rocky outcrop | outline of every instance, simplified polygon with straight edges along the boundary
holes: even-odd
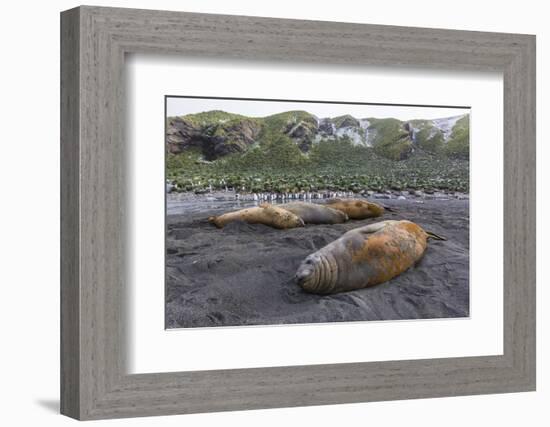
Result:
[[[316,135],[318,131],[317,124],[305,121],[300,121],[297,123],[289,123],[282,132],[294,141],[303,152],[309,151]]]
[[[335,135],[336,131],[336,127],[335,126],[330,118],[324,118],[319,120],[318,129],[320,135],[324,135],[328,137]]]
[[[216,123],[202,124],[188,119],[184,116],[169,118],[167,124],[167,141],[168,151],[173,154],[177,154],[189,149],[195,148],[200,151],[205,160],[213,160],[234,153],[244,153],[248,148],[256,143],[261,130],[261,124],[254,120],[245,118]]]
[[[324,139],[333,140],[337,138],[348,138],[354,145],[367,146],[372,146],[368,139],[368,121],[364,119],[359,120],[349,115],[332,118],[323,118],[319,120],[318,131],[315,137],[315,141],[319,141]]]
[[[195,127],[191,121],[185,119],[185,117],[176,117],[174,118],[168,118],[166,128],[166,139],[168,151],[173,154],[178,154],[187,149],[193,147],[202,148],[203,135],[200,127]]]

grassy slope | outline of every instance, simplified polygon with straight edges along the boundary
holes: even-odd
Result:
[[[465,159],[469,159],[469,130],[470,124],[469,115],[458,120],[452,130],[451,136],[444,149],[446,155],[453,158]]]
[[[338,142],[322,142],[314,146],[309,156],[303,156],[292,142],[277,143],[267,147],[257,147],[244,156],[233,155],[209,164],[197,162],[198,156],[168,155],[168,178],[174,180],[182,191],[195,191],[205,189],[210,185],[215,189],[222,189],[226,186],[249,192],[260,192],[264,191],[287,192],[327,190],[350,191],[397,189],[396,190],[439,189],[468,192],[468,162],[460,159],[450,159],[444,156],[434,155],[418,150],[406,160],[396,162],[379,156],[370,148],[354,146],[343,140]]]
[[[402,122],[396,119],[391,118],[383,119],[379,119],[369,118],[370,128],[376,131],[376,136],[373,141],[373,147],[376,153],[391,160],[402,160],[412,151],[412,143],[408,138],[409,134],[403,127]]]
[[[246,116],[230,113],[224,111],[216,110],[211,111],[204,112],[193,114],[188,114],[183,117],[188,121],[195,126],[207,126],[217,124],[221,122],[226,122],[232,120],[236,120],[248,118]],[[167,119],[174,119],[172,116]]]
[[[418,131],[416,133],[416,144],[422,149],[431,153],[439,154],[443,153],[444,143],[444,138],[442,132],[436,128],[435,129],[429,120],[414,120],[410,122]]]

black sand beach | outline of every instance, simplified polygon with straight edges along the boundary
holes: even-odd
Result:
[[[376,201],[396,210],[381,218],[355,221],[334,225],[309,225],[303,228],[278,230],[262,225],[233,223],[220,230],[207,222],[207,218],[238,207],[202,195],[201,200],[170,202],[168,206],[166,256],[166,328],[314,323],[350,321],[469,317],[469,201],[454,198],[434,200],[412,198],[404,200],[393,199]],[[345,231],[385,219],[408,219],[435,233],[446,237],[447,241],[429,241],[429,246],[422,260],[403,274],[386,283],[366,289],[326,296],[308,294],[299,288],[293,277],[301,261],[308,255],[341,236]],[[241,203],[239,207],[252,206],[253,202]]]

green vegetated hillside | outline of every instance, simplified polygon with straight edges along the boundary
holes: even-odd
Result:
[[[409,130],[401,121],[392,118],[384,119],[376,119],[372,118],[368,120],[370,124],[369,128],[375,132],[372,145],[376,153],[383,157],[393,160],[402,160],[407,158],[413,153],[413,142]]]
[[[359,119],[348,115],[320,119],[305,111],[290,111],[261,118],[243,116],[222,111],[211,111],[167,119],[166,127],[167,157],[167,178],[176,185],[176,190],[201,192],[207,189],[233,188],[244,192],[290,192],[332,190],[338,191],[426,190],[468,191],[469,161],[469,115],[433,120],[414,120],[406,122],[391,118],[380,119],[374,118]]]

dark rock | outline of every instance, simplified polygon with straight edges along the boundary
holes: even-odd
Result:
[[[168,120],[166,138],[169,152],[173,154],[177,154],[192,148],[198,148],[207,161],[214,160],[218,158],[229,154],[243,152],[250,146],[255,143],[261,130],[261,125],[252,119],[233,120],[227,123],[222,122],[215,124],[206,125],[196,124],[184,117],[175,117]]]
[[[333,133],[334,130],[333,125],[330,119],[326,118],[320,120],[318,128],[320,132],[329,136],[332,136],[334,132]]]
[[[297,144],[301,151],[306,152],[310,149],[316,134],[317,134],[317,125],[309,121],[301,121],[297,123],[289,122],[283,132],[287,136],[290,138]]]

